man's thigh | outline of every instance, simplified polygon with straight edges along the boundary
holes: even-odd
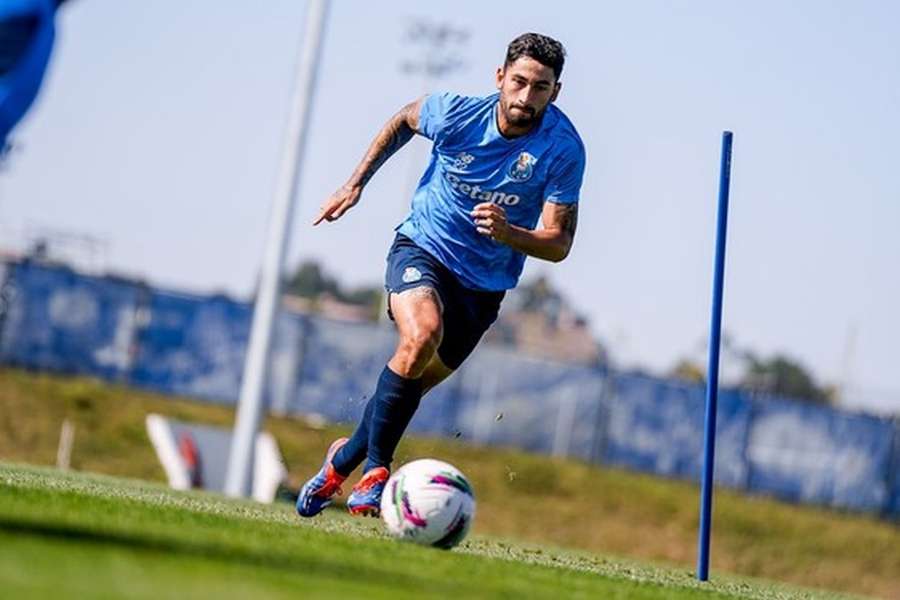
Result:
[[[443,333],[442,318],[442,302],[436,290],[428,285],[422,285],[418,287],[407,289],[401,292],[390,293],[389,304],[391,317],[395,322],[401,338],[413,339],[436,335],[440,339]]]

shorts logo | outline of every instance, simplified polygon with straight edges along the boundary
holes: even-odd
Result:
[[[509,168],[508,175],[511,179],[517,182],[523,182],[528,180],[532,177],[536,158],[529,153],[522,151]]]
[[[416,282],[422,279],[422,274],[417,268],[413,267],[407,267],[404,272],[401,280],[405,283],[411,283]]]

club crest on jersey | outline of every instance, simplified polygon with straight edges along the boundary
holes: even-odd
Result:
[[[407,267],[404,271],[402,278],[403,283],[409,283],[416,282],[422,279],[422,274],[417,268],[413,267]]]
[[[528,180],[532,177],[536,158],[528,152],[523,151],[511,165],[508,172],[508,176],[513,180],[517,182],[523,182]]]

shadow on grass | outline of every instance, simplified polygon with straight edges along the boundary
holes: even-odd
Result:
[[[64,543],[112,547],[162,554],[170,558],[174,555],[186,556],[232,564],[259,567],[301,575],[308,573],[320,577],[331,577],[337,579],[353,578],[366,581],[368,585],[397,586],[409,586],[409,590],[429,583],[429,579],[392,571],[384,563],[376,567],[363,565],[344,553],[318,554],[311,548],[302,554],[288,555],[273,548],[271,553],[236,547],[224,547],[218,544],[181,540],[168,537],[109,531],[100,531],[63,524],[52,524],[23,520],[16,520],[0,517],[0,532],[37,537]]]

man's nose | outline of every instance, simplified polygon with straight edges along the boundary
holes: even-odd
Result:
[[[520,101],[525,105],[530,106],[536,91],[533,86],[528,85],[523,88],[520,97]]]

